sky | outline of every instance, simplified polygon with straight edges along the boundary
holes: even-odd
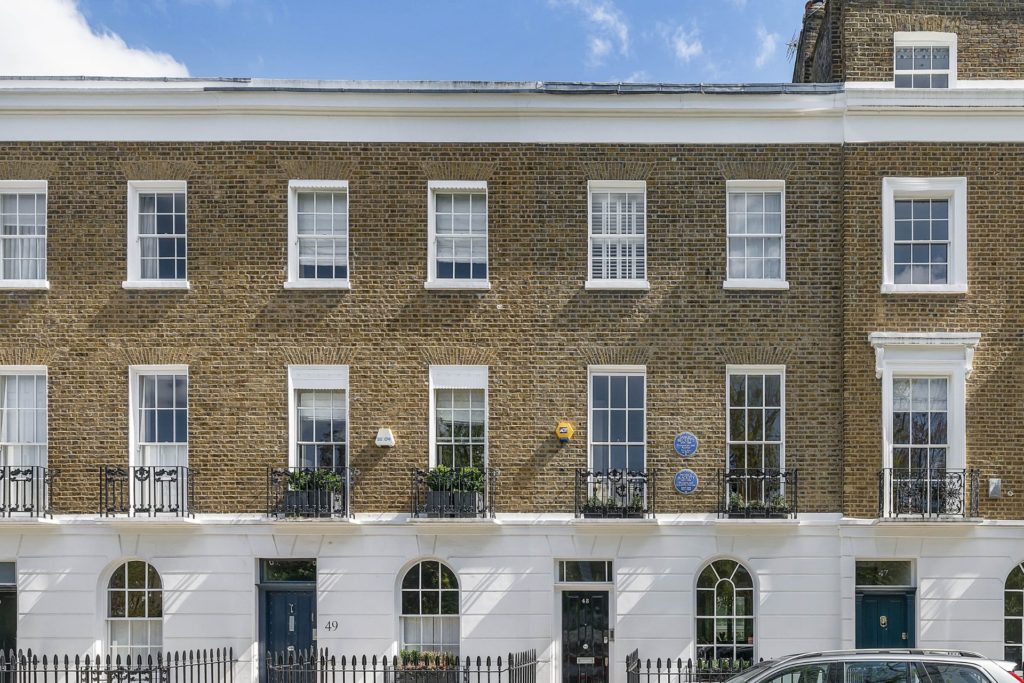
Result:
[[[800,28],[805,0],[0,0],[0,26],[4,27],[0,50],[0,75],[62,75],[240,77],[338,79],[396,79],[651,82],[789,82],[793,68],[786,49]]]

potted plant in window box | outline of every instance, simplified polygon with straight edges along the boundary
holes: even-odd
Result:
[[[623,517],[628,518],[644,518],[644,500],[643,496],[637,493],[632,496],[625,504],[623,508]]]
[[[758,498],[747,501],[747,512],[749,517],[754,518],[758,518],[765,517],[767,512],[767,508],[764,500]]]
[[[728,508],[728,516],[731,518],[745,518],[749,516],[747,502],[743,495],[737,492],[732,492],[729,497]]]
[[[453,515],[461,517],[474,517],[483,510],[482,497],[485,490],[484,472],[476,467],[467,467],[458,469],[453,477],[452,498]]]
[[[394,675],[394,683],[459,683],[459,663],[458,658],[448,652],[436,652],[413,650],[402,650],[396,663]],[[386,676],[384,682],[389,683]]]
[[[791,509],[784,495],[777,493],[770,497],[767,508],[767,516],[771,518],[789,518]]]
[[[450,468],[442,464],[435,467],[427,472],[424,478],[424,482],[427,486],[425,508],[425,512],[428,517],[440,517],[449,514],[452,506],[452,494],[455,476],[455,472]]]
[[[287,488],[284,493],[285,513],[312,516],[329,515],[334,512],[336,495],[344,491],[344,481],[341,475],[332,469],[303,469],[291,470],[287,476]]]
[[[582,506],[581,513],[584,518],[602,518],[610,515],[609,504],[601,496],[595,495],[591,495],[586,500]]]

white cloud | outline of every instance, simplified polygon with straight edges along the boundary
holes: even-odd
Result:
[[[774,55],[777,50],[780,38],[779,34],[775,33],[770,33],[762,26],[757,27],[757,34],[760,47],[758,54],[755,60],[755,64],[758,69],[762,69]]]
[[[674,27],[664,24],[659,24],[659,31],[676,57],[680,62],[687,63],[692,59],[703,54],[704,49],[700,37],[699,29],[695,26],[690,31],[681,26]]]
[[[624,56],[629,54],[630,44],[629,26],[624,16],[611,0],[548,0],[552,6],[565,6],[573,8],[580,13],[593,32],[588,36],[588,63],[593,66],[600,65],[609,54],[617,47],[618,53]]]
[[[187,67],[168,54],[129,47],[121,37],[111,31],[95,31],[90,26],[74,0],[0,0],[0,26],[4,26],[4,36],[0,43],[0,75],[62,76],[71,75],[96,76],[152,76],[175,77],[189,76]]]
[[[624,82],[629,83],[647,83],[651,82],[651,75],[646,70],[639,70],[631,73],[628,77],[624,79]]]

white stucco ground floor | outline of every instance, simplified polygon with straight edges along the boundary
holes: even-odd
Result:
[[[0,524],[0,562],[12,571],[4,600],[16,599],[16,644],[21,649],[73,655],[107,653],[116,620],[134,610],[138,629],[156,620],[155,630],[141,637],[168,651],[230,646],[239,662],[237,680],[255,680],[267,628],[304,629],[301,604],[295,627],[295,605],[271,607],[266,593],[293,587],[267,584],[264,560],[310,560],[315,572],[294,582],[295,590],[308,589],[314,614],[309,625],[317,644],[339,654],[395,654],[404,647],[443,641],[464,656],[495,655],[535,648],[541,661],[537,677],[545,683],[562,682],[568,604],[581,596],[599,596],[606,614],[610,680],[623,681],[625,654],[638,649],[642,657],[697,657],[701,635],[751,649],[757,659],[801,651],[855,647],[859,628],[868,633],[880,626],[918,647],[964,648],[1002,659],[1006,637],[1020,629],[1006,623],[1006,578],[1024,558],[1024,522],[883,522],[802,514],[797,520],[720,520],[715,518],[661,516],[656,520],[578,520],[555,516],[501,516],[496,520],[461,521],[358,517],[351,521],[274,521],[252,517],[207,516],[186,520],[58,518],[51,520],[6,520]],[[409,572],[425,559],[450,567],[457,585],[420,576],[410,582]],[[128,562],[146,562],[159,576],[143,586],[116,576]],[[720,559],[719,574],[743,566],[751,579],[708,577],[704,569]],[[411,613],[432,611],[448,618],[431,633]],[[577,562],[611,562],[610,574],[579,572]],[[446,608],[424,607],[436,587]],[[904,611],[885,612],[903,597]],[[159,589],[159,598],[132,592]]]

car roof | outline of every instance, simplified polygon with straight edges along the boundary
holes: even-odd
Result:
[[[789,662],[804,659],[822,658],[835,659],[850,658],[863,659],[881,656],[891,657],[893,656],[913,658],[922,658],[952,660],[961,660],[965,658],[988,660],[988,658],[976,652],[959,650],[905,648],[881,648],[877,649],[861,649],[822,651],[790,655],[779,660]]]

